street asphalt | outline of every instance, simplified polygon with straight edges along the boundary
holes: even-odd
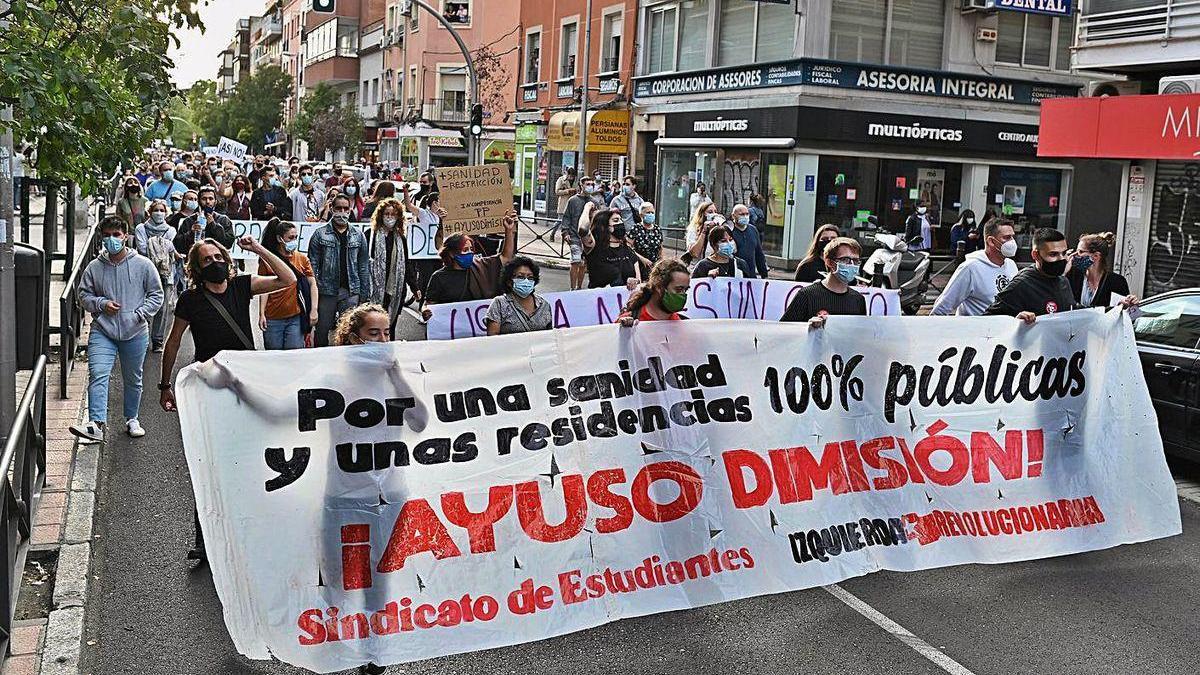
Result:
[[[728,674],[770,673],[971,674],[1192,674],[1200,672],[1196,616],[1200,598],[1200,505],[1181,500],[1184,534],[1169,539],[1084,554],[1006,565],[967,565],[913,573],[878,573],[839,584],[862,603],[848,602],[821,588],[627,620],[574,634],[523,645],[394,666],[387,673],[526,673],[640,675],[649,673]],[[162,412],[154,386],[159,374],[158,354],[147,358],[141,420],[149,435],[139,440],[114,432],[103,454],[97,500],[93,567],[80,672],[98,675],[215,675],[307,672],[275,662],[251,662],[235,653],[207,567],[184,558],[192,539],[193,498],[175,415]],[[120,378],[114,372],[109,418],[120,427]],[[566,286],[563,271],[545,270],[541,287],[549,292]],[[399,338],[422,339],[424,328],[407,316]],[[1194,479],[1200,470],[1184,464],[1176,473]],[[178,363],[191,362],[190,335]],[[897,624],[920,640],[898,635]],[[931,660],[917,650],[936,649]]]

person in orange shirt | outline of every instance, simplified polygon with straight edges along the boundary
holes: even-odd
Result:
[[[259,324],[264,336],[264,345],[267,350],[283,350],[304,348],[308,344],[307,339],[317,322],[318,294],[312,291],[316,288],[315,274],[306,255],[298,251],[299,233],[295,223],[273,218],[264,229],[262,241],[264,246],[277,255],[295,274],[297,282],[268,295],[259,301]],[[259,274],[270,274],[269,267],[260,259]]]
[[[690,275],[685,265],[676,258],[663,258],[656,262],[650,272],[649,279],[634,290],[617,321],[622,326],[629,327],[638,321],[678,320],[687,318],[679,313],[687,303],[687,292],[690,286]]]

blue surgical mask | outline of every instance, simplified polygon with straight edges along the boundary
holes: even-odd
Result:
[[[301,178],[303,185],[307,186],[311,186],[314,182],[314,177],[311,175],[303,175]]]
[[[656,213],[647,213],[642,216],[643,223],[653,225],[656,219]]]
[[[744,228],[750,225],[750,219],[748,215],[737,217],[736,224]]]
[[[631,186],[626,185],[621,188],[624,195],[632,195],[634,191],[633,187]]]
[[[273,187],[282,187],[282,184],[280,180],[276,177],[277,178],[271,178],[270,181],[270,185]]]
[[[125,247],[123,238],[108,236],[102,239],[104,249],[111,255],[115,255],[121,252]]]
[[[534,291],[536,284],[536,280],[522,278],[513,280],[513,289],[515,294],[522,298],[529,297]]]
[[[198,202],[195,200],[186,200],[184,203],[185,208],[195,211],[198,207]]]
[[[165,181],[170,182],[174,180],[174,170],[167,170],[162,173],[162,179]]]
[[[472,253],[464,253],[455,255],[454,258],[458,265],[464,269],[468,269],[472,267],[475,253],[471,252]]]
[[[728,257],[732,257],[736,251],[736,244],[731,241],[727,241],[718,243],[718,252],[722,255]]]
[[[165,223],[166,217],[166,213],[159,211],[155,211],[150,214],[151,221],[155,224],[158,225]]]
[[[293,252],[298,250],[299,244],[298,239],[285,242],[285,249],[289,252]]]
[[[1094,261],[1090,255],[1080,255],[1075,257],[1073,264],[1074,268],[1080,271],[1086,271],[1094,265]]]
[[[344,189],[345,194],[352,197],[356,195],[358,189],[352,185],[350,186],[346,186]]]
[[[852,284],[859,273],[860,269],[860,265],[852,265],[838,262],[837,265],[835,274],[844,282],[847,284]]]

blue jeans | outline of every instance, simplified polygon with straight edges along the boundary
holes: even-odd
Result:
[[[88,348],[89,383],[88,388],[88,408],[89,420],[103,422],[107,421],[109,380],[116,358],[120,358],[123,382],[123,406],[125,419],[134,419],[138,417],[142,392],[143,365],[150,333],[144,332],[137,337],[122,341],[113,340],[98,330],[93,330],[90,334]]]
[[[267,327],[263,334],[265,349],[270,350],[285,350],[300,349],[306,347],[301,322],[301,314],[287,319],[267,319]]]

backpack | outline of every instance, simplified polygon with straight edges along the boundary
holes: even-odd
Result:
[[[147,239],[147,256],[158,270],[160,277],[165,280],[171,279],[173,273],[176,253],[173,243],[165,237],[151,234]]]

